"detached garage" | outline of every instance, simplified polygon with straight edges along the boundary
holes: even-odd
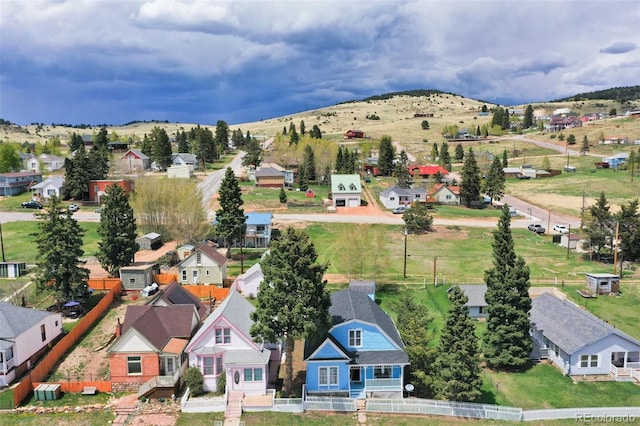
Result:
[[[161,235],[157,233],[149,233],[137,238],[136,241],[139,245],[139,250],[155,250],[163,246],[163,244]]]
[[[355,174],[351,175],[340,175],[336,174],[331,176],[331,199],[332,197],[334,207],[359,207],[361,204],[362,189],[359,175]]]

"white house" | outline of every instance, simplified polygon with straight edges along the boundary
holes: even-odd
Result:
[[[640,380],[640,342],[610,324],[603,321],[569,300],[562,300],[548,293],[544,293],[532,300],[531,319],[531,332],[534,343],[532,358],[549,359],[565,374],[571,376],[600,375],[610,375],[620,378]]]
[[[415,202],[426,202],[427,198],[427,191],[422,188],[402,188],[398,186],[394,186],[380,192],[379,198],[383,205],[388,209],[393,209],[403,205],[409,205]]]
[[[258,262],[252,266],[244,273],[238,276],[231,285],[231,289],[237,291],[246,297],[257,297],[260,285],[263,280],[264,276],[262,272],[260,263]]]
[[[61,169],[64,165],[64,158],[59,157],[51,154],[41,154],[38,158],[41,164],[43,164],[46,171],[52,172]]]
[[[331,176],[331,195],[334,207],[359,207],[361,203],[362,188],[360,178],[360,176],[356,174],[335,174]]]
[[[227,392],[237,391],[249,395],[265,395],[268,389],[274,387],[269,378],[275,379],[281,351],[277,345],[261,344],[256,342],[251,338],[250,329],[253,323],[250,316],[256,308],[236,291],[231,291],[222,303],[205,321],[200,329],[191,340],[185,350],[189,358],[189,367],[198,367],[204,378],[204,391],[216,391],[220,377],[225,374]]]
[[[481,285],[457,285],[464,293],[468,299],[467,303],[465,304],[469,310],[469,316],[472,318],[487,318],[487,304],[485,300],[485,294],[487,290],[487,286],[483,284]]]
[[[430,196],[434,199],[437,204],[458,205],[460,204],[460,187],[452,185],[437,184],[432,188]]]
[[[50,343],[54,342],[62,333],[62,318],[60,313],[54,313],[16,306],[0,300],[0,386],[7,386],[26,372],[48,351]]]
[[[42,200],[46,200],[54,195],[60,197],[62,193],[62,189],[64,185],[65,181],[64,177],[60,176],[51,176],[45,180],[31,187],[34,198]]]
[[[227,265],[227,258],[213,247],[205,243],[196,248],[192,253],[177,265],[178,273],[178,279],[181,284],[198,284],[222,286],[223,282],[226,277]]]
[[[198,168],[197,155],[190,153],[173,153],[172,156],[172,166],[182,166],[186,165],[190,166],[190,169],[193,173],[193,170]]]

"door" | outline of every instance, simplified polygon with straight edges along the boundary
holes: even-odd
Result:
[[[192,283],[194,284],[198,284],[199,282],[198,272],[197,270],[193,270],[192,273]]]
[[[238,369],[236,368],[231,370],[232,390],[242,390],[243,386],[243,371],[242,369]]]

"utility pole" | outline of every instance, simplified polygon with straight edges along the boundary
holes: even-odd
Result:
[[[0,221],[0,243],[2,255],[2,262],[6,262],[5,255],[4,245],[3,240],[2,229],[2,225]]]
[[[619,222],[617,222],[616,225],[616,229],[614,247],[614,252],[613,271],[613,275],[617,274],[617,260],[618,248],[619,228]]]
[[[434,282],[434,286],[437,286],[437,256],[434,256],[433,263],[433,272]]]
[[[406,280],[407,274],[406,272],[407,268],[407,235],[408,233],[406,228],[405,226],[404,233],[404,259],[403,278],[405,278]]]
[[[567,235],[567,259],[569,259],[570,255],[570,250],[571,232],[571,226],[572,225],[568,224],[568,231],[569,231]]]

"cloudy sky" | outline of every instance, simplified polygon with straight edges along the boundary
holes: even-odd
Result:
[[[589,1],[556,0],[466,1],[359,1],[292,0],[288,1],[130,0],[78,0],[68,1],[0,0],[0,118],[19,123],[121,124],[135,120],[168,120],[172,122],[214,124],[218,119],[237,124],[284,115],[394,91],[417,89],[437,89],[506,105],[554,99],[587,91],[640,84],[640,4],[637,0]]]

